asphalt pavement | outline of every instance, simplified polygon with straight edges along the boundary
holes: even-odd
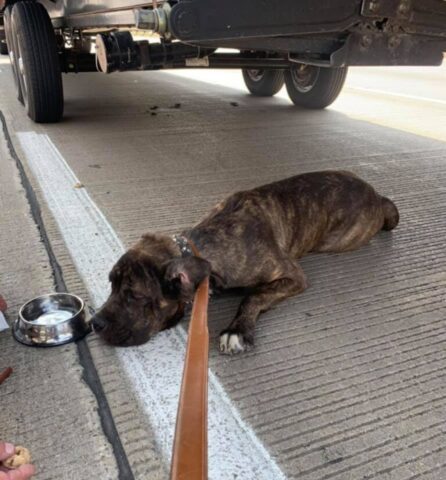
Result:
[[[64,286],[97,307],[108,292],[107,273],[117,256],[147,231],[177,232],[199,220],[212,205],[230,193],[303,172],[330,168],[351,170],[373,184],[379,192],[395,201],[400,210],[401,224],[392,232],[382,232],[359,251],[335,255],[311,255],[301,260],[310,284],[308,290],[265,313],[257,325],[255,349],[241,356],[226,357],[218,353],[218,333],[231,319],[241,298],[233,295],[212,299],[210,307],[210,479],[397,480],[446,478],[446,394],[445,390],[446,258],[444,251],[446,192],[446,68],[352,68],[340,98],[325,111],[306,111],[292,106],[283,89],[275,98],[260,99],[247,95],[238,71],[185,71],[104,75],[84,74],[63,77],[66,101],[64,122],[54,125],[33,125],[16,100],[8,62],[0,59],[0,110],[4,116],[4,128],[0,135],[0,293],[9,301],[8,320],[13,321],[20,305],[32,297]],[[16,372],[0,388],[0,437],[25,444],[33,452],[40,479],[166,479],[187,320],[182,325],[141,347],[123,350],[108,347],[91,335],[85,343],[41,351],[14,344],[9,331],[0,332],[0,367],[12,365]],[[62,278],[54,277],[54,267],[60,266]]]

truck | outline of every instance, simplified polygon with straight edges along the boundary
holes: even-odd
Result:
[[[349,66],[441,65],[446,48],[446,0],[440,0],[232,0],[151,0],[146,2],[131,0],[0,0],[0,31],[1,53],[9,55],[18,99],[23,105],[29,117],[36,122],[57,122],[62,119],[64,102],[62,75],[83,72],[101,72],[107,75],[114,72],[197,68],[240,69],[247,88],[253,96],[273,96],[285,86],[291,101],[298,107],[321,109],[331,104],[341,92]]]

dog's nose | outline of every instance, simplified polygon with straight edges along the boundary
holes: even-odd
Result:
[[[93,317],[91,320],[91,324],[93,329],[96,333],[98,333],[104,329],[106,325],[106,323],[104,319],[100,316],[96,314]]]

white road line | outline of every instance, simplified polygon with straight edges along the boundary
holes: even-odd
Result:
[[[0,310],[0,332],[2,331],[10,328],[8,323],[6,321],[4,316],[2,312]]]
[[[386,91],[384,90],[353,86],[346,85],[346,90],[353,90],[380,95],[389,96],[407,99],[419,101],[426,102],[434,103],[442,105],[446,105],[446,100],[434,99],[434,98],[412,95],[399,93]]]
[[[46,201],[56,221],[76,267],[86,286],[96,307],[105,300],[109,292],[107,277],[112,266],[124,251],[124,247],[109,223],[84,188],[78,189],[73,187],[79,181],[60,153],[47,135],[30,132],[20,132],[18,137],[30,167],[40,186]],[[182,326],[159,335],[142,347],[119,349],[119,357],[126,372],[153,427],[167,464],[170,459],[185,348],[186,334]],[[209,479],[214,480],[225,480],[237,478],[241,480],[279,480],[286,478],[250,427],[243,422],[236,408],[231,402],[223,388],[211,371],[209,387]]]

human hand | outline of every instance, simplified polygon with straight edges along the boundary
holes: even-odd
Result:
[[[35,473],[34,466],[29,464],[23,465],[16,469],[10,470],[0,465],[0,480],[27,480],[31,478]],[[15,454],[15,449],[14,445],[4,442],[0,442],[0,463]]]

